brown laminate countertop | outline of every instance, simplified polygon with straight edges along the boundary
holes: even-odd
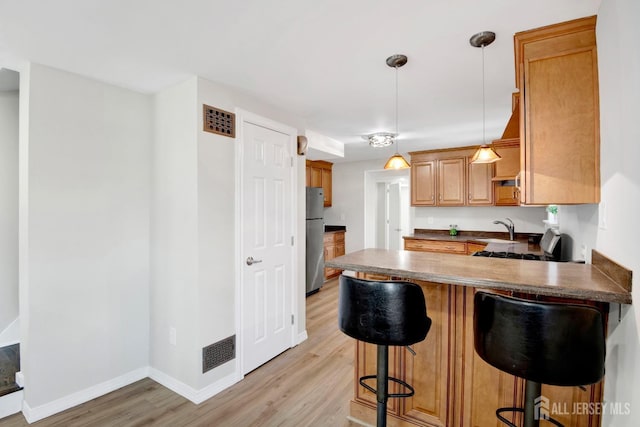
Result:
[[[466,256],[454,254],[423,252],[399,250],[365,249],[326,261],[325,266],[339,269],[387,275],[395,277],[480,288],[512,291],[542,295],[614,303],[631,304],[631,292],[619,285],[597,268],[589,264],[521,260]]]
[[[529,233],[517,233],[514,241],[506,243],[509,240],[508,233],[496,232],[466,231],[459,232],[457,236],[451,236],[444,232],[439,230],[431,232],[427,231],[417,232],[411,235],[403,236],[403,239],[442,241],[450,242],[471,243],[479,243],[487,245],[485,250],[490,251],[521,253],[543,254],[538,243],[528,243]],[[494,239],[504,240],[504,243],[489,242]],[[541,235],[537,235],[539,239]]]

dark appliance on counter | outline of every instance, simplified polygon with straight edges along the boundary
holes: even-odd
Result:
[[[527,253],[502,252],[488,251],[480,251],[473,254],[473,256],[516,259],[551,261],[562,261],[561,256],[561,235],[556,229],[548,228],[544,234],[540,242],[540,247],[543,252],[543,255]]]
[[[324,208],[324,196],[322,187],[306,187],[306,294],[307,296],[318,291],[324,282],[324,222],[323,218]]]

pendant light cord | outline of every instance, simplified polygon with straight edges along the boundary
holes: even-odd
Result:
[[[399,137],[398,128],[398,67],[397,65],[393,68],[395,68],[395,125],[396,137],[395,135],[396,143],[396,154],[398,154]]]
[[[483,43],[482,48],[482,92],[483,114],[483,132],[482,145],[486,145],[485,126],[486,128],[485,122],[486,124],[485,111],[485,65],[484,50],[485,46]]]

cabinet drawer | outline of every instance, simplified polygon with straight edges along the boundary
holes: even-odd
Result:
[[[405,249],[408,250],[418,251],[435,252],[440,252],[460,254],[466,254],[466,242],[449,242],[445,241],[421,240],[405,239]]]

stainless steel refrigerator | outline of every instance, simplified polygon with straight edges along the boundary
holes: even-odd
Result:
[[[323,219],[324,207],[324,198],[323,189],[319,187],[306,187],[306,295],[309,295],[319,290],[324,281],[324,248],[323,244],[324,230],[324,223]]]

